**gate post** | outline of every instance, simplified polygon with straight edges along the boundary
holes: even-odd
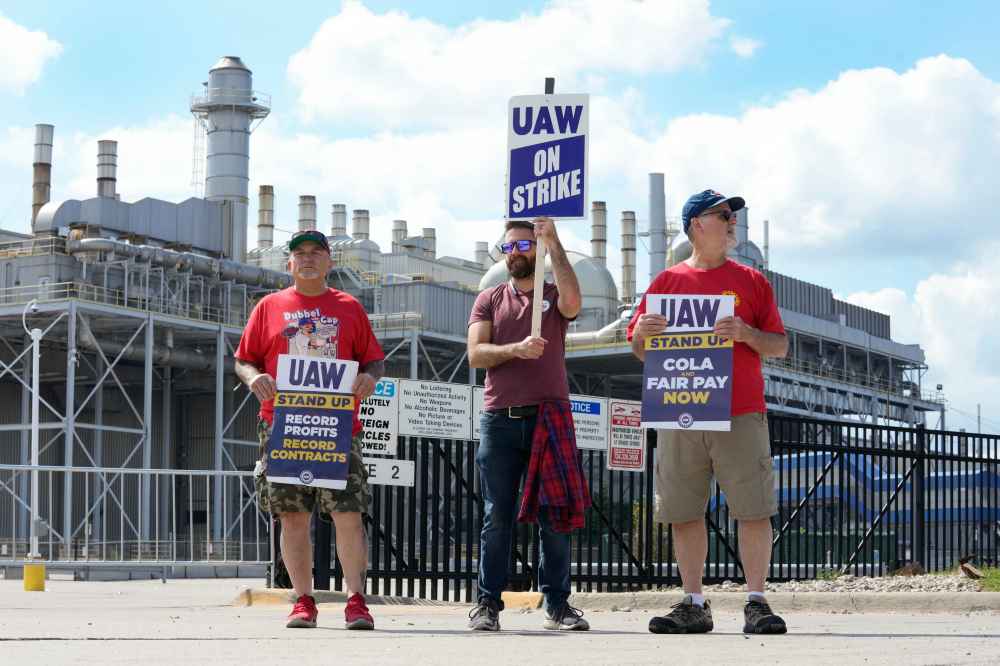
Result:
[[[913,551],[912,560],[919,563],[927,570],[928,564],[926,556],[925,494],[925,460],[924,455],[926,451],[926,427],[920,423],[917,427],[915,452],[916,458],[914,466],[913,493]]]

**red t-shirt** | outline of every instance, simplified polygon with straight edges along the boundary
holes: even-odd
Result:
[[[663,271],[654,278],[645,294],[716,294],[735,295],[735,315],[751,326],[765,332],[781,334],[785,332],[771,286],[763,273],[727,258],[726,263],[714,269],[696,269],[683,262]],[[731,416],[765,412],[764,386],[760,355],[747,344],[739,342],[734,345],[733,362],[733,391]],[[631,340],[638,317],[647,311],[644,297],[640,302],[628,326],[627,337]]]
[[[361,367],[384,358],[383,352],[371,328],[367,314],[359,301],[349,294],[333,289],[318,296],[306,296],[291,287],[265,296],[255,307],[245,328],[235,355],[237,359],[253,364],[272,376],[276,377],[278,355],[288,353],[318,356],[357,361]],[[273,422],[273,399],[261,404],[260,417],[269,423]],[[352,433],[356,435],[362,430],[356,402]]]
[[[558,310],[558,290],[554,284],[546,283],[543,292],[541,337],[547,341],[542,356],[536,360],[515,358],[487,369],[484,396],[484,409],[492,410],[513,406],[537,405],[546,400],[568,400],[569,393],[564,354],[564,343],[569,321]],[[508,281],[478,294],[470,315],[469,325],[483,320],[492,323],[491,344],[503,345],[521,341],[531,334],[532,292],[520,292]]]

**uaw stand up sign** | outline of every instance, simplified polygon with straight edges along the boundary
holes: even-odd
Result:
[[[710,295],[647,295],[646,312],[663,314],[668,322],[663,334],[647,338],[644,342],[645,355],[641,412],[642,426],[653,428],[730,431],[731,385],[733,339],[719,337],[712,332],[717,319],[732,316],[734,311],[734,297]]]
[[[355,399],[350,392],[357,374],[358,362],[297,355],[280,355],[278,360],[277,393],[274,400],[274,415],[273,428],[267,451],[267,477],[270,482],[341,489],[347,486]]]

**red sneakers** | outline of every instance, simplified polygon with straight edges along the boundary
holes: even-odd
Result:
[[[291,612],[288,617],[286,627],[291,628],[315,628],[318,612],[314,598],[310,595],[302,595],[296,601]]]
[[[363,594],[356,593],[349,598],[345,611],[345,625],[348,630],[374,630],[374,621],[366,605]]]

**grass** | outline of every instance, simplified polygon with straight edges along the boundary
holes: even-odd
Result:
[[[995,568],[983,568],[982,571],[984,576],[980,581],[982,591],[1000,592],[1000,568],[993,567]]]

